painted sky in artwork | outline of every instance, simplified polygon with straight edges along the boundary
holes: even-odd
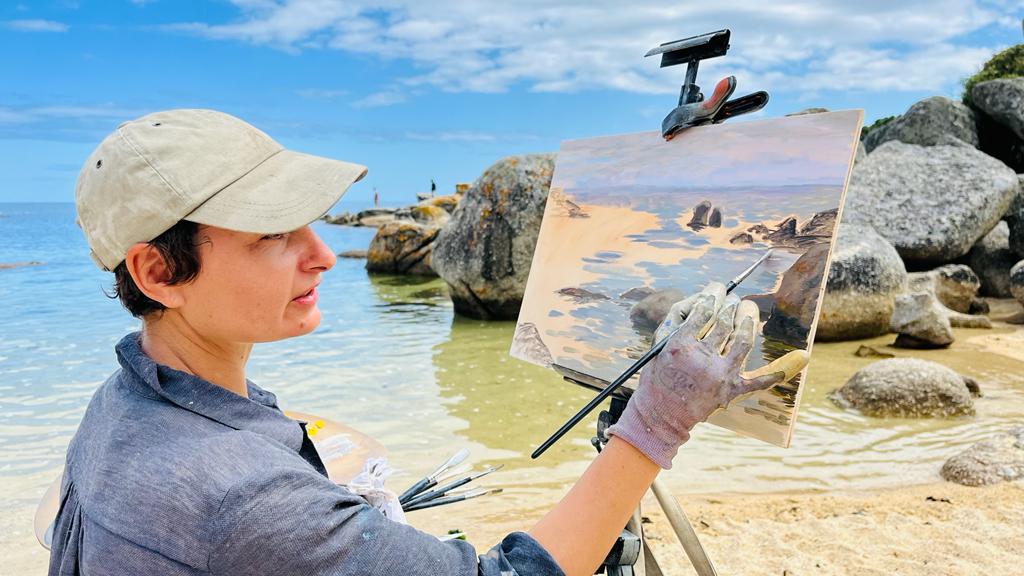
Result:
[[[853,110],[816,117],[810,115],[794,117],[786,121],[786,131],[781,131],[776,120],[761,120],[742,123],[692,128],[671,141],[663,143],[649,132],[564,142],[553,185],[577,193],[614,186],[669,187],[676,189],[692,187],[712,188],[747,186],[769,187],[816,184],[842,185],[855,142],[852,138],[850,118],[859,113]],[[850,147],[835,146],[837,133],[850,133]],[[657,150],[659,146],[685,148],[685,156]]]

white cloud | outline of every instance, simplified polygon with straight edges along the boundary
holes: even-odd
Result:
[[[873,0],[852,3],[841,0],[757,2],[746,0],[667,4],[662,0],[594,0],[556,5],[540,0],[522,0],[498,4],[449,0],[410,2],[403,0],[234,0],[241,17],[229,23],[194,22],[171,25],[171,29],[213,38],[273,46],[284,50],[331,49],[409,62],[416,71],[352,105],[359,107],[386,106],[406,101],[409,88],[427,87],[443,91],[500,92],[518,85],[537,92],[565,92],[592,89],[608,89],[647,93],[677,92],[683,70],[659,71],[657,59],[641,57],[649,48],[687,32],[698,33],[729,27],[733,32],[730,56],[702,63],[701,83],[711,84],[713,78],[735,73],[740,79],[740,92],[762,88],[799,92],[829,90],[895,91],[924,89],[950,91],[999,47],[967,43],[964,36],[990,26],[1007,26],[1007,13],[1019,14],[1020,1],[990,0],[911,0],[900,2]]]
[[[70,26],[63,23],[49,20],[35,19],[19,19],[17,20],[10,20],[2,22],[2,26],[9,29],[26,32],[66,32]]]
[[[304,89],[295,90],[296,94],[305,99],[312,100],[332,100],[349,94],[349,91],[345,89],[331,89],[308,88]]]
[[[72,105],[52,105],[50,106],[20,107],[0,107],[0,125],[27,124],[39,122],[58,120],[80,121],[85,120],[107,120],[113,122],[118,122],[128,120],[143,115],[143,111],[121,108],[111,105],[88,106]]]
[[[405,135],[407,139],[418,141],[443,142],[480,143],[497,141],[498,137],[494,134],[480,132],[464,131],[441,131],[437,132],[409,132]],[[507,140],[507,135],[502,137]]]
[[[356,108],[369,108],[389,106],[401,103],[407,101],[407,94],[396,90],[386,90],[369,95],[352,103],[352,106]]]

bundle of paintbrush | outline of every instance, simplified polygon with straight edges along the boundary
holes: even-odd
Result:
[[[469,464],[459,466],[469,455],[468,449],[461,449],[453,455],[430,474],[417,482],[399,496],[399,502],[405,512],[459,502],[464,500],[501,492],[501,488],[491,489],[486,488],[456,491],[455,490],[479,478],[487,475],[501,468],[501,465],[489,468],[481,472],[471,473]]]

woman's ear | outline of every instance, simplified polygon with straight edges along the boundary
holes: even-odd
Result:
[[[150,299],[160,303],[166,308],[171,309],[179,307],[184,303],[183,284],[172,285],[167,283],[171,275],[166,261],[158,249],[147,243],[137,243],[128,249],[125,260],[126,269],[139,290]]]

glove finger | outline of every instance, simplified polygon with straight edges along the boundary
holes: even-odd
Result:
[[[688,317],[700,293],[696,293],[684,299],[673,304],[668,314],[664,320],[659,326],[655,334],[655,341],[659,341],[666,337]]]
[[[721,353],[733,332],[734,326],[734,319],[741,301],[738,296],[731,294],[726,297],[722,307],[719,312],[711,329],[702,341],[706,343],[717,353]]]
[[[724,353],[724,357],[733,370],[739,372],[745,365],[748,357],[754,345],[756,337],[756,323],[752,317],[742,311],[738,311],[734,320],[738,325],[733,332],[732,339],[729,343]]]
[[[699,294],[705,298],[709,297],[713,299],[711,316],[694,336],[698,339],[703,338],[707,332],[712,326],[714,317],[719,311],[725,300],[727,293],[725,285],[719,282],[710,282]]]
[[[716,301],[714,295],[701,293],[699,294],[695,304],[690,313],[683,323],[677,334],[681,337],[685,337],[699,339],[704,336],[712,321],[717,310]]]
[[[715,299],[715,308],[716,312],[724,303],[727,293],[725,285],[719,282],[711,282],[698,294],[712,295]]]

